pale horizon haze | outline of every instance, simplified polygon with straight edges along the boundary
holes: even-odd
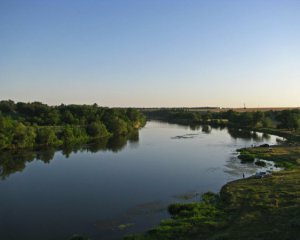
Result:
[[[244,103],[249,107],[300,107],[300,0],[279,1],[275,0],[214,0],[210,1],[190,0],[186,1],[170,0],[65,0],[61,1],[55,0],[0,0],[0,100],[10,99],[23,102],[38,101],[53,105],[64,104],[94,104],[112,107],[196,107],[200,106],[243,107]]]

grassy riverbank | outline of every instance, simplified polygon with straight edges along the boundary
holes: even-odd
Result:
[[[250,178],[234,181],[227,184],[221,189],[220,194],[216,195],[208,193],[203,196],[203,202],[192,203],[188,204],[174,204],[169,207],[169,211],[172,217],[168,220],[162,221],[160,225],[144,234],[127,237],[126,240],[157,239],[212,239],[216,240],[233,239],[299,239],[300,233],[300,145],[282,145],[276,146],[271,149],[264,147],[251,148],[241,150],[241,154],[250,154],[256,158],[260,158],[274,161],[277,165],[286,167],[286,169],[275,173],[270,177],[258,179],[256,178]]]
[[[205,194],[204,201],[190,204],[174,204],[169,207],[171,219],[162,221],[160,225],[144,234],[128,237],[127,240],[176,239],[209,239],[213,240],[238,239],[300,239],[300,202],[300,146],[293,143],[300,141],[299,122],[299,111],[293,111],[241,113],[230,111],[224,113],[200,113],[170,110],[162,110],[150,114],[150,116],[159,117],[167,122],[183,123],[191,125],[199,123],[204,123],[217,126],[228,126],[231,132],[239,134],[239,129],[262,132],[268,134],[273,134],[288,139],[289,144],[272,147],[259,147],[240,150],[240,157],[245,162],[252,162],[256,158],[274,161],[277,166],[285,169],[275,173],[270,177],[258,179],[253,177],[228,183],[221,190],[219,194],[214,195],[210,194],[209,202]]]

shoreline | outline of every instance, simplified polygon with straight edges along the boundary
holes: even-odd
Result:
[[[280,130],[271,131],[264,129],[242,129],[270,134],[287,138],[287,142],[272,146],[272,152],[267,148],[262,146],[246,148],[241,150],[241,154],[250,153],[256,158],[269,161],[273,161],[276,165],[285,168],[279,171],[274,171],[270,177],[260,178],[250,177],[238,179],[227,183],[223,185],[218,194],[208,193],[204,194],[201,202],[172,204],[168,208],[171,218],[162,221],[160,225],[143,234],[139,234],[125,237],[126,240],[177,239],[237,239],[296,239],[300,234],[300,184],[300,146],[299,142],[293,143],[291,141],[298,141],[299,136],[288,135]],[[207,194],[211,194],[210,200],[205,200]]]

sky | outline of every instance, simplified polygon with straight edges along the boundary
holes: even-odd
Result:
[[[91,104],[96,103],[101,106],[118,107],[190,107],[207,106],[230,107],[254,107],[300,107],[300,0],[293,0],[146,0],[0,0],[0,99],[28,102],[39,101],[52,105],[64,104]]]

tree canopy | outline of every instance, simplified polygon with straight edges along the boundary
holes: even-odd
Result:
[[[136,109],[128,108],[114,108],[100,107],[96,104],[90,105],[66,105],[62,104],[58,106],[51,106],[38,102],[25,103],[21,102],[16,103],[11,100],[0,101],[0,149],[9,149],[28,148],[58,146],[72,144],[91,142],[95,139],[103,138],[121,135],[126,135],[144,125],[146,121],[145,116]]]

